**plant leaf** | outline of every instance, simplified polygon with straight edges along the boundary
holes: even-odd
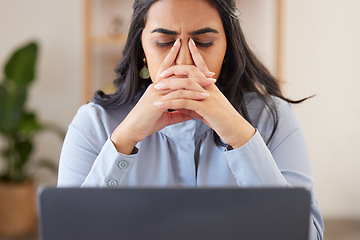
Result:
[[[35,70],[38,48],[36,43],[32,42],[19,48],[11,55],[4,68],[4,74],[5,76],[2,81],[0,87],[0,98],[1,102],[0,113],[1,117],[0,124],[0,131],[8,135],[19,128],[23,114],[24,106],[27,96],[27,86],[33,81],[35,74]]]
[[[16,83],[17,84],[26,84],[24,85],[30,84],[33,80],[35,76],[35,70],[38,48],[36,42],[32,42],[16,50],[5,65],[4,73],[8,80]]]
[[[23,116],[24,106],[26,100],[27,94],[27,90],[25,86],[21,85],[22,86],[15,86],[13,90],[9,92],[7,88],[2,87],[0,91],[0,98],[2,101],[2,106],[0,109],[1,117],[0,126],[0,130],[6,134],[10,134],[19,128]]]
[[[35,133],[36,133],[42,129],[42,127],[40,123],[38,121],[35,113],[29,112],[25,112],[23,115],[22,120],[19,127],[19,132],[21,135],[23,137],[28,139],[35,135]]]
[[[5,123],[6,101],[8,93],[6,89],[3,85],[0,85],[0,132],[2,132],[3,131],[5,127]]]
[[[15,145],[16,152],[18,153],[19,157],[19,161],[16,163],[17,169],[21,170],[21,172],[24,172],[24,170],[23,170],[30,158],[31,152],[32,154],[33,146],[31,140],[20,140],[22,141],[17,141]]]

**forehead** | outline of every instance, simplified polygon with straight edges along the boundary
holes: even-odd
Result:
[[[145,28],[158,28],[160,27],[170,29],[179,32],[186,30],[191,31],[206,27],[212,27],[218,30],[222,31],[222,22],[219,14],[216,8],[211,5],[207,0],[159,0],[151,5],[147,15],[147,18]]]

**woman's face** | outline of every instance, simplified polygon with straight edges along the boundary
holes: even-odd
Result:
[[[226,50],[226,37],[220,16],[216,8],[210,5],[207,0],[160,0],[152,4],[148,12],[146,24],[142,34],[142,43],[148,67],[153,81],[157,75],[161,64],[173,45],[175,41],[179,38],[181,42],[181,47],[174,64],[179,65],[194,65],[194,63],[188,45],[189,39],[192,38],[195,42],[197,47],[209,70],[215,73],[214,78],[218,78],[222,65]]]

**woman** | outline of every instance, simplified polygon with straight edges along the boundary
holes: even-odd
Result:
[[[278,83],[258,60],[248,47],[239,25],[238,13],[233,2],[228,0],[135,0],[134,12],[122,60],[116,70],[117,74],[115,81],[117,92],[109,96],[99,91],[91,102],[81,108],[70,125],[63,147],[60,161],[58,186],[110,186],[227,186],[302,186],[312,190],[312,179],[309,158],[303,133],[300,124],[289,103],[298,103],[287,99],[281,94]],[[322,239],[323,224],[319,207],[313,197],[311,216],[311,239]]]

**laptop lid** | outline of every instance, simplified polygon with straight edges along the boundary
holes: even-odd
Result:
[[[41,239],[48,240],[94,239],[155,240],[190,240],[194,239],[219,240],[245,239],[258,240],[268,239],[285,240],[303,240],[308,239],[310,204],[310,195],[308,191],[298,188],[238,188],[234,189],[224,188],[220,189],[206,188],[199,189],[193,188],[185,188],[170,189],[166,188],[152,189],[125,188],[121,189],[87,188],[41,188],[38,194],[39,216],[40,222],[39,226]]]

